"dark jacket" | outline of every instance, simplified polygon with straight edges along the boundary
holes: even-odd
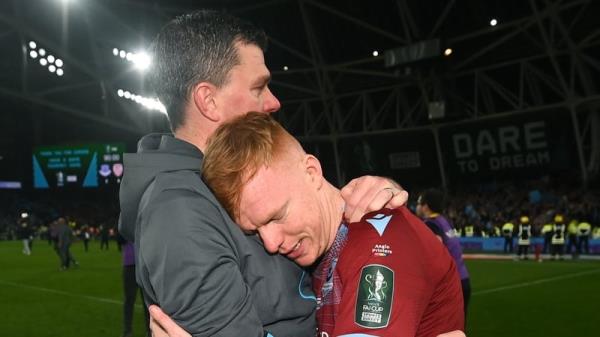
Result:
[[[125,172],[120,191],[121,215],[120,231],[124,237],[135,242],[137,279],[144,291],[147,303],[156,303],[177,322],[194,336],[262,336],[269,332],[275,337],[290,336],[314,336],[316,325],[314,316],[315,302],[308,277],[301,268],[281,255],[268,255],[257,236],[246,236],[230,218],[201,179],[202,153],[193,145],[168,135],[147,135],[139,141],[137,154],[126,154],[124,158]],[[143,193],[147,193],[147,204],[139,210]]]

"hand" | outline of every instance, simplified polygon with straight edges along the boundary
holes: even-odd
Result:
[[[459,330],[455,330],[455,331],[450,332],[438,335],[437,337],[465,337],[467,336],[463,332]]]
[[[346,203],[345,214],[346,220],[350,222],[358,222],[366,213],[378,210],[385,207],[393,209],[403,206],[408,201],[408,193],[399,185],[390,179],[376,176],[364,176],[352,180],[351,182],[342,188],[341,193],[342,197]]]
[[[151,305],[149,308],[149,312],[151,317],[150,324],[150,329],[152,332],[152,337],[191,337],[191,335],[184,330],[167,315],[156,305]]]

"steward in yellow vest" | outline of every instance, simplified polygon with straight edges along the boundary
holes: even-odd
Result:
[[[505,240],[504,245],[504,250],[503,248],[504,253],[512,253],[513,251],[513,235],[514,227],[513,223],[509,222],[506,222],[502,227],[502,234]]]

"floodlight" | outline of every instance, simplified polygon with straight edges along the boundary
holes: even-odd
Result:
[[[124,50],[120,50],[119,52],[119,56],[122,58],[125,58],[126,56],[126,52]]]
[[[38,50],[38,52],[40,56],[45,56],[46,53],[45,49],[41,48]]]
[[[150,57],[147,53],[143,52],[139,52],[135,54],[134,53],[131,61],[135,64],[136,68],[143,70],[147,69],[151,63],[151,61]]]
[[[445,49],[444,54],[446,56],[448,56],[452,54],[453,52],[454,51],[450,48],[446,48],[448,49]]]
[[[63,66],[63,62],[62,60],[57,58],[54,63],[55,63],[56,66],[60,68],[61,67]]]
[[[35,49],[37,46],[36,42],[32,41],[30,41],[29,44],[28,44],[31,49]]]
[[[47,58],[48,62],[50,63],[54,63],[55,59],[56,58],[52,55],[48,55]]]
[[[56,74],[59,76],[63,76],[64,72],[63,69],[59,68],[56,70]]]
[[[36,57],[37,59],[38,54],[35,50],[31,50],[29,54],[31,58],[35,59]]]
[[[41,58],[40,61],[39,61],[42,66],[46,66],[48,62],[47,61],[45,58]]]
[[[119,97],[123,97],[124,93],[122,89],[118,89],[117,93]]]
[[[490,22],[490,26],[496,26],[498,22],[496,19],[492,19]]]
[[[372,55],[375,57],[377,57],[379,54],[380,53],[376,50],[372,52]]]
[[[288,66],[284,66],[283,69],[284,71],[288,71],[289,69],[289,67]]]
[[[128,91],[125,91],[124,93],[124,97],[128,99],[130,99],[131,95],[132,94]]]
[[[119,49],[115,48],[113,48],[112,52],[114,56],[118,56],[119,54]]]
[[[57,70],[56,69],[55,65],[51,65],[53,64],[49,65],[48,70],[53,73]]]

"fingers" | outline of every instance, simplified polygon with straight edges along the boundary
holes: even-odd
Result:
[[[353,222],[359,221],[366,213],[378,210],[385,207],[392,208],[396,208],[405,204],[408,199],[408,193],[392,180],[386,178],[371,176],[364,176],[353,180],[341,190],[342,197],[346,203],[345,216],[346,220]]]
[[[153,336],[154,337],[191,337],[191,335],[184,330],[179,326],[167,315],[156,305],[151,305],[149,308],[149,312],[151,317],[150,326]]]
[[[367,208],[371,202],[384,187],[379,185],[378,181],[372,176],[362,176],[364,177],[357,178],[351,181],[347,186],[342,189],[342,196],[346,202],[345,215],[346,219],[351,222],[355,222],[360,220],[364,214],[368,212]]]
[[[438,335],[437,337],[465,337],[467,336],[463,332],[459,330],[455,330],[455,331],[450,332]]]

